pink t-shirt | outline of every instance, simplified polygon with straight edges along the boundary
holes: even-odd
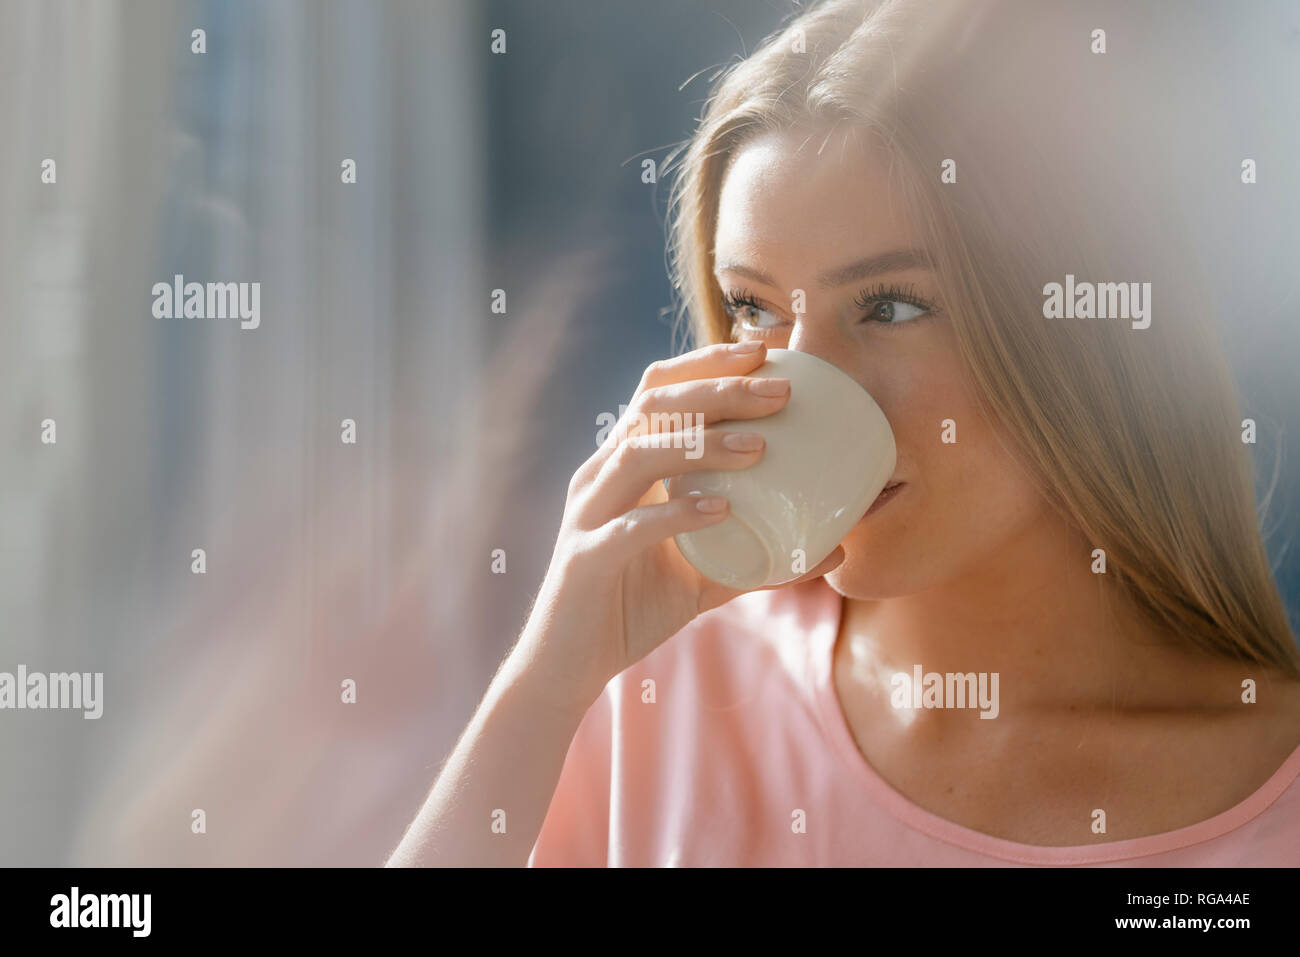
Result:
[[[897,792],[870,767],[856,745],[833,688],[832,658],[841,615],[841,598],[823,579],[775,590],[751,592],[698,617],[643,660],[612,679],[585,716],[570,747],[555,794],[529,861],[530,866],[997,866],[1026,865],[1199,866],[1300,866],[1300,752],[1298,748],[1264,785],[1238,805],[1207,820],[1166,833],[1093,845],[1050,847],[1023,844],[986,835],[930,814]],[[793,827],[796,809],[804,812],[803,834]],[[643,702],[647,682],[652,679],[654,703]]]

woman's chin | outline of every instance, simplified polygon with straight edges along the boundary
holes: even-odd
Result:
[[[907,593],[905,589],[900,589],[901,582],[896,581],[896,576],[886,570],[869,568],[863,562],[854,560],[853,553],[846,542],[846,560],[824,576],[831,588],[844,597],[856,600],[880,600]]]
[[[852,528],[841,543],[846,559],[824,577],[832,588],[845,597],[860,600],[879,600],[913,594],[934,583],[925,580],[928,572],[933,570],[933,563],[924,551],[916,552],[917,534],[895,534],[891,523],[877,522],[875,517],[869,517]]]

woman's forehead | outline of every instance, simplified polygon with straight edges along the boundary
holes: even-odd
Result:
[[[892,155],[877,140],[836,134],[830,138],[804,132],[767,132],[743,144],[734,155],[721,184],[714,249],[716,264],[744,262],[759,270],[804,275],[843,261],[846,255],[868,255],[898,248],[917,248],[920,244],[901,206]]]

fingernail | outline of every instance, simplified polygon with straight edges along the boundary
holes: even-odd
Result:
[[[697,509],[706,513],[716,513],[725,510],[727,506],[727,499],[723,497],[699,497],[696,502]]]
[[[726,448],[736,451],[754,451],[763,447],[764,439],[760,434],[752,432],[739,432],[737,433],[729,433],[724,436],[723,443]]]
[[[734,354],[750,354],[756,352],[763,347],[763,343],[756,340],[747,340],[730,344],[727,349]]]
[[[757,377],[748,380],[749,388],[756,394],[771,397],[785,395],[789,390],[791,381],[787,378],[769,378]]]

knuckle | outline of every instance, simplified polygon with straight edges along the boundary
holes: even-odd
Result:
[[[668,387],[664,385],[653,385],[644,390],[635,405],[638,411],[642,411],[662,407],[668,396]]]
[[[668,366],[667,360],[660,359],[651,362],[645,369],[642,376],[642,383],[644,387],[648,388],[664,381],[666,377]]]
[[[640,439],[635,436],[630,436],[620,443],[610,457],[610,468],[620,470],[627,468],[632,460],[636,457],[640,447]]]
[[[644,410],[646,404],[644,393],[637,397],[627,409],[622,419],[618,424],[618,434],[622,440],[644,434],[648,429],[649,418]]]
[[[594,478],[599,472],[601,464],[601,457],[594,455],[583,462],[570,477],[568,484],[568,493],[570,497],[576,496],[588,487]]]
[[[622,537],[633,535],[642,525],[642,518],[630,512],[620,515],[612,520],[610,530],[612,534]]]

